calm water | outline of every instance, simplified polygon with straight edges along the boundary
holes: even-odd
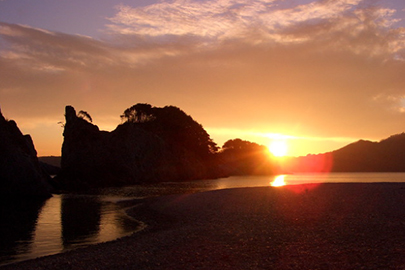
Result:
[[[0,203],[0,265],[57,253],[76,248],[101,242],[110,241],[122,237],[142,228],[143,224],[125,215],[124,207],[118,202],[129,198],[107,196],[73,195],[55,195],[44,202],[26,201]]]
[[[162,183],[154,185],[104,189],[98,191],[99,195],[56,195],[44,202],[0,202],[0,265],[57,253],[76,248],[116,239],[132,233],[143,228],[143,224],[125,215],[125,207],[120,202],[138,197],[153,196],[178,193],[186,193],[229,188],[263,186],[276,186],[290,184],[337,182],[405,182],[405,173],[332,173],[330,174],[296,174],[276,176],[241,176],[210,180],[178,183]]]

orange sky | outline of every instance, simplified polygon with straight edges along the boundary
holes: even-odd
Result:
[[[405,132],[405,31],[403,21],[405,1],[365,1],[357,0],[289,1],[267,0],[255,1],[233,0],[175,0],[170,1],[144,1],[142,7],[129,4],[111,5],[111,15],[99,27],[97,35],[86,36],[77,28],[77,32],[67,33],[51,27],[46,28],[16,20],[0,21],[0,106],[5,117],[15,120],[22,131],[31,134],[39,155],[60,155],[63,130],[57,122],[64,120],[64,106],[71,105],[92,115],[94,123],[103,129],[112,130],[120,123],[120,115],[127,108],[137,103],[148,103],[154,106],[175,105],[200,122],[219,146],[229,139],[239,138],[267,145],[275,138],[288,138],[290,155],[303,155],[334,150],[360,139],[380,140],[393,134]],[[12,0],[3,0],[0,5],[11,9]]]

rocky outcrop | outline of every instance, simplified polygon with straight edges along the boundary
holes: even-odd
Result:
[[[118,186],[149,182],[190,180],[211,177],[212,168],[208,168],[207,162],[190,149],[170,141],[169,136],[164,136],[168,127],[163,127],[155,123],[135,123],[127,122],[120,125],[112,132],[100,131],[98,127],[77,114],[73,107],[67,105],[65,114],[66,120],[64,132],[64,140],[62,148],[62,157],[61,166],[62,170],[57,179],[61,184],[61,189],[74,190],[83,190],[87,188],[110,186]]]
[[[29,135],[23,135],[13,120],[6,120],[0,110],[0,196],[5,197],[27,196],[32,197],[47,197],[51,196],[51,189],[48,183],[49,176],[45,173],[44,173],[39,164],[36,151],[32,140]]]

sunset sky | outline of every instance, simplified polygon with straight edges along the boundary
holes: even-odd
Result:
[[[293,156],[328,152],[361,139],[378,141],[394,134],[405,132],[405,0],[325,0],[321,1],[301,0],[135,0],[79,0],[60,1],[50,0],[0,0],[0,107],[5,117],[16,121],[23,133],[31,134],[39,155],[60,155],[63,129],[58,122],[64,121],[64,109],[67,104],[88,112],[100,129],[113,130],[120,122],[120,116],[125,109],[137,103],[148,103],[154,106],[174,105],[182,109],[203,126],[220,147],[228,139],[239,138],[266,145],[277,139],[287,140],[288,154]]]

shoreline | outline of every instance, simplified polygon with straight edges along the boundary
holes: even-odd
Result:
[[[146,199],[144,203],[134,206],[126,211],[130,216],[147,224],[144,230],[116,240],[41,258],[0,266],[0,269],[196,269],[393,269],[405,269],[405,245],[401,241],[405,236],[405,183],[328,183],[326,184],[308,184],[279,187],[258,187],[217,190],[191,194],[171,195]]]

